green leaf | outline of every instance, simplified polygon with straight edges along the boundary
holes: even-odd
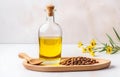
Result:
[[[107,43],[101,43],[105,48],[107,45]]]
[[[105,46],[105,48],[109,45],[106,43]]]
[[[114,46],[112,42],[110,41],[109,41],[112,47],[114,48]]]
[[[105,43],[100,43],[105,46],[107,44]]]
[[[109,41],[113,44],[115,44],[111,37],[107,34],[106,34],[109,39]]]
[[[101,52],[105,51],[105,48],[103,48],[103,49],[98,52]]]
[[[117,50],[114,51],[110,54],[114,54],[119,51]]]
[[[120,41],[120,37],[118,33],[117,32],[113,26],[113,29],[119,41]]]

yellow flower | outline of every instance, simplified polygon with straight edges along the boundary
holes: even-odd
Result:
[[[96,45],[96,40],[92,39],[90,43],[90,45],[94,48]]]
[[[93,47],[90,45],[88,46],[87,47],[87,51],[89,52],[93,51]]]
[[[82,48],[82,52],[85,53],[87,52],[87,49],[83,47]]]
[[[83,43],[81,42],[79,42],[78,45],[79,48],[83,46]]]
[[[107,46],[106,48],[106,52],[107,54],[111,54],[112,50],[112,47],[111,46]]]
[[[91,50],[90,55],[94,57],[95,56],[95,52],[93,50],[92,52]]]

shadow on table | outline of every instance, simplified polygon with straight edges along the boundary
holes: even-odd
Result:
[[[112,65],[109,67],[102,70],[105,70],[117,68],[113,65]]]

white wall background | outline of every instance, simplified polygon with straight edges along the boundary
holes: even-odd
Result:
[[[86,43],[93,38],[94,38],[99,42],[107,42],[108,40],[105,35],[105,33],[106,33],[110,34],[114,39],[115,37],[115,36],[112,30],[112,27],[115,27],[118,31],[120,34],[120,0],[53,0],[55,1],[54,3],[56,6],[56,10],[57,10],[55,15],[56,19],[56,22],[60,24],[63,30],[63,43],[77,43],[78,41],[82,41]],[[39,26],[45,21],[45,16],[44,7],[47,2],[51,0],[0,0],[0,43],[38,43],[38,38],[37,34]]]

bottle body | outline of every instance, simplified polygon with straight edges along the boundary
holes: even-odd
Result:
[[[39,29],[39,34],[38,32],[39,36],[38,34],[39,38],[39,56],[40,60],[44,61],[43,62],[43,64],[59,64],[61,58],[62,48],[62,30],[59,25],[54,22],[53,16],[52,16],[48,17],[48,18],[45,24],[42,25]]]
[[[62,38],[60,37],[40,37],[39,40],[39,44],[40,42],[39,47],[40,45],[40,50],[39,54],[40,60],[41,60],[45,63],[43,64],[59,64],[61,57],[61,53],[62,49],[61,51],[62,47]]]

